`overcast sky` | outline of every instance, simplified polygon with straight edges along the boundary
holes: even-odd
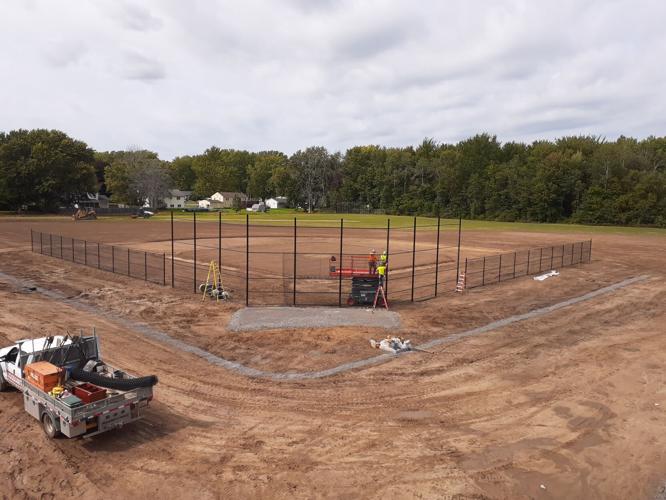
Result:
[[[454,142],[485,130],[503,140],[528,140],[586,133],[614,138],[621,134],[639,137],[666,134],[666,0],[532,0],[462,1],[264,0],[157,0],[153,1],[3,0],[0,9],[0,131],[18,128],[58,128],[101,151],[136,146],[157,151],[163,159],[200,152],[212,145],[253,150],[277,149],[289,153],[315,144],[334,151],[361,144],[396,146],[417,144],[426,136],[441,142]]]

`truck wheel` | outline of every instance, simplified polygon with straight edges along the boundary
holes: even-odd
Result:
[[[55,438],[58,433],[54,422],[52,418],[48,413],[44,413],[42,417],[42,421],[43,429],[46,435],[51,439]]]
[[[3,377],[2,373],[0,371],[0,392],[2,392],[6,390],[8,386]]]

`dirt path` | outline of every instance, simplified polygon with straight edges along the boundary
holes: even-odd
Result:
[[[378,333],[371,330],[261,332],[259,336],[230,337],[222,327],[237,308],[229,304],[216,308],[201,308],[190,295],[60,262],[39,261],[21,252],[0,253],[0,271],[22,277],[109,312],[105,316],[0,283],[0,342],[95,324],[102,339],[102,353],[112,363],[135,373],[160,375],[155,400],[144,420],[131,427],[90,440],[47,440],[22,408],[20,394],[0,393],[0,436],[0,478],[5,498],[69,497],[199,498],[654,498],[665,479],[666,380],[664,375],[666,278],[662,270],[666,239],[609,237],[596,243],[596,261],[543,283],[522,280],[401,309],[405,330],[419,343],[576,297],[635,275],[649,274],[651,279],[541,316],[499,327],[491,334],[464,338],[435,355],[405,356],[387,364],[318,380],[279,382],[243,377],[166,343],[118,325],[113,316],[144,322],[183,341],[262,370],[322,369],[358,359],[359,353],[342,347]],[[301,348],[301,355],[267,353],[284,343]]]

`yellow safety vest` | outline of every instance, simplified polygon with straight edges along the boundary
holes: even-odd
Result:
[[[382,264],[383,265],[378,266],[377,271],[379,275],[380,276],[384,276],[386,272],[386,266]]]

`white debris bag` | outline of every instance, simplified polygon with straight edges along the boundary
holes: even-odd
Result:
[[[410,351],[412,348],[410,340],[404,340],[399,337],[388,337],[380,341],[377,341],[373,339],[370,339],[370,343],[372,347],[389,352],[395,354],[406,351]]]
[[[537,281],[543,281],[551,277],[555,276],[559,276],[559,272],[555,270],[552,270],[547,273],[537,276],[536,275],[533,279]]]

